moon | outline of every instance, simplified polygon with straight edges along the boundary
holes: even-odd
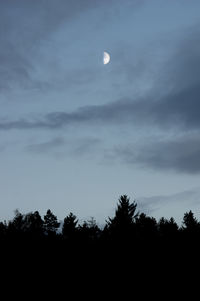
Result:
[[[103,64],[105,65],[109,63],[110,61],[110,54],[108,52],[104,52],[103,55]]]

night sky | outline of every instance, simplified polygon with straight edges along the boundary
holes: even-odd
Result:
[[[61,0],[0,0],[0,216],[1,220],[12,218],[14,210],[18,208],[23,213],[38,209],[43,215],[49,207],[61,220],[71,211],[81,220],[94,216],[99,223],[104,223],[106,217],[113,215],[117,200],[121,194],[127,194],[132,200],[136,200],[140,209],[157,218],[163,216],[167,218],[173,216],[178,222],[185,212],[192,209],[198,218],[200,214],[200,66],[200,1],[194,0]],[[111,61],[108,65],[103,64],[103,51],[110,53]]]

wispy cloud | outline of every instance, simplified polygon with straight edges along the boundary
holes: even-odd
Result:
[[[105,3],[107,10],[112,10],[112,6],[122,2],[118,0],[108,2],[104,0],[100,1],[96,0],[75,0],[60,0],[56,1],[52,0],[44,1],[39,0],[31,1],[22,0],[14,1],[1,0],[0,3],[0,42],[1,46],[0,51],[0,92],[15,87],[29,88],[40,87],[48,85],[44,78],[36,78],[34,75],[35,70],[41,61],[40,49],[44,43],[48,44],[48,41],[51,41],[52,35],[58,32],[62,26],[65,26],[85,13],[90,10],[104,7]],[[144,1],[133,0],[132,3],[133,7],[139,6]],[[76,78],[78,74],[78,70],[76,71]]]
[[[172,56],[163,67],[163,74],[161,74],[160,79],[154,87],[147,94],[142,97],[133,97],[129,95],[118,100],[101,105],[91,105],[83,106],[71,112],[55,112],[49,113],[40,118],[29,120],[25,118],[20,120],[0,121],[0,129],[4,130],[13,129],[46,128],[60,128],[72,124],[78,124],[117,125],[130,124],[140,126],[153,126],[162,129],[174,129],[179,128],[179,131],[186,131],[199,129],[200,125],[199,113],[200,109],[200,104],[199,100],[200,94],[200,40],[197,29],[194,29],[191,35],[186,39],[180,43]]]
[[[46,141],[30,144],[29,145],[25,147],[25,150],[32,153],[45,154],[52,154],[56,153],[57,154],[59,153],[60,157],[66,156],[73,156],[78,157],[87,156],[91,157],[91,154],[99,148],[101,143],[101,140],[97,138],[93,137],[71,138],[55,137]]]
[[[119,146],[113,149],[113,156],[130,165],[137,165],[141,167],[148,167],[152,169],[162,170],[166,170],[185,173],[200,173],[200,140],[198,134],[191,136],[186,136],[180,137],[176,136],[167,140],[160,139],[156,140],[152,139],[145,143],[141,146],[137,146],[130,144],[126,146]]]
[[[199,116],[200,106],[200,44],[199,25],[186,31],[183,39],[176,43],[171,56],[165,60],[162,70],[158,69],[158,74],[151,74],[158,79],[154,87],[141,97],[133,96],[128,93],[119,99],[102,104],[83,106],[68,112],[55,111],[35,118],[23,118],[10,120],[0,119],[0,130],[5,131],[15,129],[21,130],[40,129],[50,130],[76,126],[81,134],[84,125],[104,128],[109,126],[120,127],[128,126],[133,130],[139,127],[144,132],[151,127],[163,137],[157,141],[156,134],[147,145],[145,144],[146,134],[143,135],[143,142],[133,148],[130,141],[129,145],[122,143],[119,139],[117,148],[113,150],[113,156],[119,157],[126,163],[159,169],[190,173],[200,173],[200,141],[197,133],[200,128],[200,120]],[[20,81],[25,83],[30,77],[29,69],[33,68],[30,57],[35,46],[46,35],[59,27],[61,23],[96,5],[97,1],[80,1],[66,1],[60,0],[60,6],[53,1],[36,1],[28,6],[26,1],[19,0],[20,5],[15,9],[5,1],[1,1],[0,20],[0,28],[6,28],[4,34],[1,29],[0,41],[3,45],[0,50],[0,89],[8,83]],[[36,145],[30,145],[29,150],[40,151],[64,145],[64,140],[58,138]],[[23,23],[19,18],[19,27],[15,27],[10,17],[14,16],[13,20],[21,15],[22,9],[27,23],[26,30]],[[126,65],[122,71],[129,79],[134,71],[130,62],[130,66]],[[77,153],[90,144],[95,145],[95,141],[84,141],[82,145],[75,147]],[[33,11],[39,11],[39,15],[35,16]],[[136,73],[140,75],[139,66]],[[25,37],[26,45],[22,43]],[[146,68],[142,65],[141,69]]]
[[[68,1],[60,0],[55,2],[54,0],[43,1],[37,0],[33,1],[19,0],[17,2],[1,0],[0,3],[0,42],[1,46],[0,51],[0,91],[14,87],[31,87],[39,86],[42,84],[39,79],[34,78],[33,74],[38,61],[39,50],[43,41],[49,39],[60,27],[63,24],[83,13],[90,8],[94,7],[99,4],[99,1],[93,0],[78,1],[66,0]]]
[[[41,153],[45,152],[46,153],[53,150],[57,149],[65,145],[65,141],[64,139],[60,137],[56,137],[56,138],[51,139],[45,142],[32,144],[27,146],[26,149],[31,152]]]

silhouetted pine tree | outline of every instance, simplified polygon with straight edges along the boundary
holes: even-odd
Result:
[[[38,211],[36,211],[32,213],[32,212],[29,213],[24,216],[24,221],[23,230],[31,237],[41,237],[44,233],[44,222],[41,217]]]
[[[178,232],[178,226],[173,217],[172,217],[168,220],[163,217],[159,220],[158,225],[159,235],[160,233],[161,237],[168,238],[174,238],[175,234],[176,236]]]
[[[151,240],[155,238],[158,232],[157,226],[157,222],[155,218],[147,216],[146,214],[142,213],[136,217],[136,228],[137,238],[144,240]]]
[[[23,234],[25,229],[25,223],[24,218],[25,216],[18,211],[20,210],[15,210],[15,215],[13,219],[14,220],[9,221],[8,224],[7,231],[8,229],[8,235],[11,236],[18,236]]]
[[[183,219],[183,225],[182,229],[187,236],[190,235],[190,237],[194,236],[198,234],[200,234],[200,224],[196,218],[195,219],[194,214],[190,209],[190,211],[185,213]]]
[[[190,211],[185,213],[183,219],[184,228],[187,229],[191,229],[191,230],[197,227],[198,227],[199,224],[197,220],[194,216],[194,214],[190,209]]]
[[[53,236],[51,235],[55,235],[58,228],[59,228],[60,224],[58,221],[56,216],[52,213],[50,209],[48,209],[46,213],[46,215],[44,215],[44,229],[47,234]]]
[[[111,237],[119,239],[131,239],[130,235],[134,233],[134,224],[136,219],[138,215],[138,211],[136,214],[136,211],[137,205],[135,201],[131,204],[129,197],[128,199],[127,195],[121,195],[118,201],[117,208],[115,212],[115,216],[112,218],[109,217],[108,221],[106,222],[106,226],[104,230],[104,232],[108,232]]]
[[[86,221],[83,222],[83,224],[78,226],[79,236],[82,241],[84,240],[85,241],[90,242],[94,241],[98,239],[101,232],[101,231],[98,226],[95,219],[92,217],[90,220]]]
[[[78,221],[76,217],[73,213],[69,212],[71,213],[66,217],[65,217],[62,229],[62,233],[65,238],[71,239],[75,238],[75,237],[77,233],[77,225]]]

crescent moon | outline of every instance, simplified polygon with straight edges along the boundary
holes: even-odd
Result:
[[[105,52],[103,54],[103,64],[105,65],[109,63],[110,61],[110,57],[109,53]]]

